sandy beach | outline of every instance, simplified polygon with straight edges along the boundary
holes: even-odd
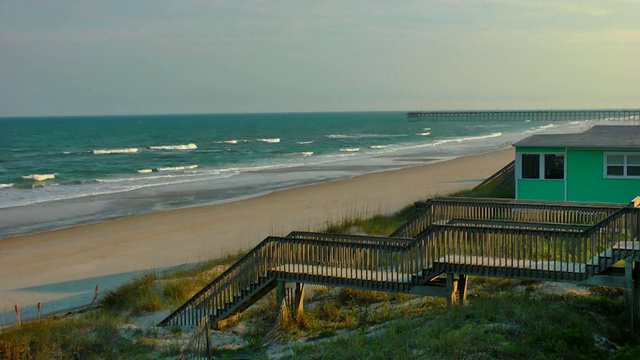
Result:
[[[514,149],[460,158],[435,164],[360,176],[354,178],[277,192],[251,199],[225,204],[161,212],[38,234],[0,240],[0,325],[15,322],[14,306],[18,305],[28,312],[40,301],[45,312],[55,312],[88,303],[93,297],[94,286],[99,285],[101,294],[146,271],[157,271],[219,257],[252,247],[269,235],[284,235],[293,230],[319,231],[330,222],[338,222],[346,217],[392,213],[418,200],[445,195],[451,192],[472,187],[498,170],[514,158]]]

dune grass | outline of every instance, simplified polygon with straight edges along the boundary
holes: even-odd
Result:
[[[471,305],[426,311],[415,317],[406,316],[375,332],[353,332],[343,336],[337,336],[328,342],[294,347],[294,358],[311,359],[520,359],[596,359],[621,358],[638,353],[638,337],[627,331],[620,311],[623,307],[623,300],[619,293],[610,292],[605,294],[584,297],[568,295],[560,296],[545,295],[535,291],[522,292],[515,289],[527,284],[512,280],[473,279],[474,287],[482,286],[470,296]],[[608,307],[613,304],[618,311],[613,311]],[[620,344],[625,344],[623,350],[617,350]]]
[[[404,223],[412,218],[414,214],[414,209],[413,205],[409,205],[398,211],[388,216],[382,215],[377,215],[369,218],[351,217],[347,217],[336,223],[329,223],[323,232],[338,234],[343,234],[352,232],[355,230],[360,233],[377,236],[385,236],[390,234],[397,229]]]

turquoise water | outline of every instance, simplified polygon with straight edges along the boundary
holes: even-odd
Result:
[[[401,161],[414,158],[444,159],[506,148],[526,135],[548,131],[578,131],[590,125],[590,121],[568,121],[541,122],[504,119],[493,121],[437,122],[408,122],[404,112],[357,112],[347,113],[169,115],[151,116],[24,118],[0,118],[0,216],[0,237],[4,237],[168,209],[230,201],[288,188],[375,172],[425,164],[414,161]]]

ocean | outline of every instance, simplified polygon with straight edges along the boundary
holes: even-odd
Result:
[[[626,123],[629,119],[582,120],[558,118],[552,121],[537,121],[523,118],[448,122],[408,121],[405,112],[347,112],[343,113],[298,113],[114,116],[27,118],[0,118],[0,238],[4,238],[165,210],[228,202],[295,187],[347,178],[363,174],[416,166],[468,155],[488,152],[510,147],[516,141],[533,133],[582,131],[597,123]]]

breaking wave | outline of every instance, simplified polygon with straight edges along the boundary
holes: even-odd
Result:
[[[3,188],[11,188],[15,185],[12,183],[8,183],[6,184],[0,184],[0,189]]]
[[[223,143],[228,144],[234,144],[247,143],[250,141],[248,140],[240,140],[233,139],[229,140],[225,140],[221,142]]]
[[[198,168],[198,165],[190,165],[186,166],[168,167],[161,167],[157,168],[157,171],[162,172],[177,172],[194,169]]]
[[[137,148],[124,148],[120,149],[102,149],[92,150],[93,154],[97,155],[112,154],[121,154],[136,153],[140,150]]]
[[[192,150],[197,149],[197,145],[193,143],[188,143],[190,144],[174,145],[169,145],[153,146],[149,146],[149,149],[154,150]]]
[[[282,140],[279,138],[263,138],[261,139],[256,139],[259,141],[269,143],[278,143]]]
[[[35,174],[24,176],[21,177],[26,180],[43,181],[47,180],[54,179],[57,174],[58,173],[53,173],[55,174]]]

